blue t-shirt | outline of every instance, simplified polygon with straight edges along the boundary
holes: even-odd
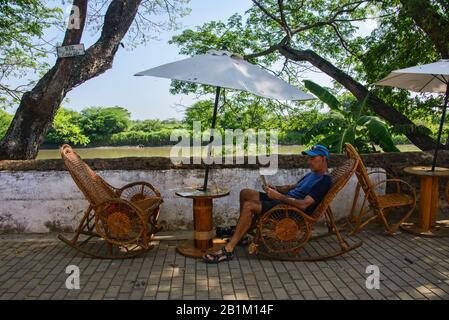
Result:
[[[299,180],[297,186],[286,194],[297,199],[303,200],[307,195],[311,197],[315,200],[314,204],[310,205],[306,210],[307,213],[312,213],[313,211],[318,205],[322,200],[326,194],[330,189],[332,184],[330,174],[324,174],[320,175],[313,172],[308,172],[303,178]]]

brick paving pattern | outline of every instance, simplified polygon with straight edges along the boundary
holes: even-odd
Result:
[[[52,237],[38,238],[31,236],[12,236],[4,235],[0,237],[0,299],[204,299],[244,300],[261,299],[449,299],[449,238],[424,238],[402,233],[392,237],[383,235],[380,229],[361,232],[360,237],[364,242],[363,246],[345,255],[318,262],[305,262],[273,261],[249,255],[244,247],[237,248],[237,258],[232,261],[213,265],[206,264],[199,260],[184,257],[176,252],[177,241],[160,241],[153,250],[141,257],[125,260],[103,260],[87,257]],[[65,283],[68,276],[65,271],[68,265],[77,265],[80,270],[80,290],[67,290]],[[380,289],[367,289],[365,283],[369,274],[365,273],[367,265],[377,265],[380,269]]]

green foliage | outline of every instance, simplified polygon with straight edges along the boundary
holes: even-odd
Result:
[[[80,119],[79,114],[74,111],[63,109],[65,108],[60,108],[57,113],[53,122],[52,126],[49,131],[47,135],[44,143],[49,144],[57,145],[61,145],[65,143],[72,143],[78,145],[87,145],[90,141],[89,137],[83,134],[82,130],[77,123]]]
[[[342,113],[341,112],[341,105],[337,98],[327,90],[323,90],[323,88],[317,84],[312,81],[308,80],[304,80],[305,87],[310,91],[314,93],[319,99],[327,105],[328,105],[331,110]]]
[[[289,40],[289,46],[301,50],[312,50],[360,82],[367,84],[371,92],[421,126],[420,130],[428,126],[433,136],[436,132],[435,125],[440,112],[435,106],[441,105],[441,96],[435,98],[428,95],[413,95],[408,91],[385,87],[375,87],[371,85],[393,70],[441,59],[441,54],[436,48],[431,38],[414,21],[409,10],[420,6],[410,6],[406,11],[400,0],[350,2],[346,0],[283,1],[283,15],[280,11],[280,3],[276,0],[258,0],[269,14],[253,4],[245,16],[233,15],[226,22],[210,21],[198,27],[189,29],[172,39],[171,43],[178,45],[180,53],[188,55],[203,53],[210,49],[218,49],[225,46],[230,50],[244,55],[263,51],[279,43],[288,34],[279,21],[283,20],[294,34]],[[280,76],[297,86],[306,63],[288,61],[275,50],[250,61],[278,71]],[[428,0],[427,7],[437,16],[446,21],[449,8],[447,1]],[[202,86],[173,82],[171,93],[185,92],[210,93],[210,89]],[[378,25],[370,35],[357,33],[358,25],[374,18]],[[365,122],[375,132],[378,127],[378,121]],[[334,107],[338,105],[321,97],[333,111],[339,113]],[[438,32],[446,32],[446,26],[437,27]],[[342,87],[336,83],[333,89],[339,92]],[[312,103],[306,105],[316,108],[320,102]],[[429,25],[435,22],[429,17]],[[391,147],[386,143],[385,148]]]
[[[118,146],[133,145],[156,146],[161,146],[172,145],[177,143],[177,141],[170,141],[170,136],[173,130],[163,129],[158,131],[152,132],[134,131],[122,132],[114,134],[107,140],[107,145]]]
[[[383,18],[379,20],[378,27],[367,37],[359,40],[366,49],[360,56],[358,60],[354,60],[356,76],[359,80],[374,83],[387,75],[393,70],[433,62],[441,58],[434,46],[431,39],[413,20],[405,11],[398,0],[390,0],[371,4]],[[396,109],[414,121],[437,114],[434,107],[442,104],[442,97],[432,97],[428,95],[413,95],[410,91],[388,87],[377,87],[374,93]]]
[[[13,118],[13,116],[4,111],[0,109],[0,139],[5,135],[8,128]]]
[[[0,0],[0,77],[3,81],[9,78],[21,78],[33,74],[40,73],[48,69],[48,64],[44,62],[48,52],[45,41],[41,41],[45,30],[47,30],[52,26],[58,25],[62,20],[62,10],[59,8],[51,8],[47,7],[45,2],[40,0]],[[0,105],[7,106],[18,102],[24,89],[8,86],[4,81],[0,87]]]
[[[81,111],[82,118],[80,120],[80,124],[83,129],[83,131],[93,142],[95,141],[102,140],[113,134],[122,132],[127,130],[131,125],[130,112],[121,107],[116,106],[114,107],[108,107],[104,108],[94,107],[86,108]]]
[[[312,127],[305,135],[305,140],[309,140],[315,143],[318,142],[329,147],[331,152],[341,153],[343,149],[344,143],[352,143],[360,152],[375,151],[374,145],[379,145],[385,152],[399,152],[394,143],[385,123],[379,118],[370,114],[367,110],[367,96],[362,103],[347,99],[342,103],[326,89],[311,81],[305,81],[306,87],[321,100],[328,105],[331,109],[329,116]]]
[[[433,45],[432,41],[405,11],[399,0],[388,0],[372,4],[373,8],[377,11],[378,15],[382,15],[377,28],[367,37],[363,39],[363,46],[368,48],[360,58],[357,70],[359,74],[364,75],[364,79],[371,84],[384,77],[393,70],[425,63],[433,62],[440,58]]]
[[[190,106],[186,108],[185,112],[184,121],[186,125],[187,125],[189,129],[193,129],[193,122],[196,121],[200,122],[202,128],[210,128],[212,121],[213,112],[214,104],[212,101],[199,101]],[[216,127],[220,127],[222,116],[220,115],[218,120],[220,124]]]
[[[240,96],[230,100],[226,99],[226,103],[219,108],[217,119],[217,128],[228,129],[240,129],[245,130],[250,128],[269,129],[278,127],[277,119],[271,109],[270,111],[268,102],[261,103],[262,99],[251,97],[250,95],[242,93]],[[204,100],[196,103],[186,109],[184,121],[191,130],[194,121],[200,121],[202,128],[211,128],[213,112],[213,102],[210,100]]]
[[[79,113],[75,111],[60,108],[56,115],[52,126],[47,135],[44,143],[47,145],[56,146],[66,143],[71,143],[75,145],[102,146],[112,145],[117,146],[133,145],[160,146],[173,144],[177,143],[170,141],[170,134],[175,130],[179,128],[183,128],[183,123],[175,119],[162,120],[154,119],[129,121],[130,113],[125,109],[121,107],[110,107],[108,108],[92,107],[84,109]],[[0,133],[7,130],[7,125],[13,117],[0,110]]]
[[[278,144],[281,145],[303,145],[304,135],[303,129],[302,131],[286,131],[288,132],[282,131],[278,136]]]
[[[155,131],[161,130],[163,127],[163,125],[160,120],[156,119],[148,119],[144,120],[138,120],[132,121],[132,124],[130,128],[130,131],[142,131],[146,132]]]

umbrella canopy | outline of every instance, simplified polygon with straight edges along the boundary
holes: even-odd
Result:
[[[314,99],[314,97],[301,91],[295,87],[255,65],[244,60],[240,55],[231,53],[227,51],[221,51],[211,50],[206,53],[182,60],[166,64],[134,74],[137,76],[152,76],[202,84],[218,87],[246,91],[265,98],[281,100],[303,100]]]
[[[440,60],[440,61],[433,63],[401,69],[392,72],[386,77],[375,84],[379,85],[396,87],[413,91],[418,92],[445,93],[447,88],[447,84],[449,81],[449,60]]]
[[[215,129],[218,105],[220,94],[220,89],[225,88],[246,91],[265,98],[280,100],[305,100],[314,99],[313,96],[303,92],[295,87],[255,65],[251,64],[244,60],[242,56],[223,50],[211,50],[206,53],[182,60],[166,64],[137,73],[136,76],[151,76],[202,84],[216,87],[216,94],[211,128]],[[202,190],[206,191],[209,171],[209,166],[206,165],[204,184]],[[208,158],[210,155],[210,146],[213,139],[212,134],[208,148]]]
[[[441,135],[446,113],[449,91],[449,60],[441,60],[433,63],[397,70],[392,72],[386,77],[375,84],[379,85],[396,87],[413,91],[418,92],[445,93],[445,96],[438,134],[437,143],[433,160],[432,171],[435,169],[438,151],[441,139]]]

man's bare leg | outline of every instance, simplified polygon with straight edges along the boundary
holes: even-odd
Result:
[[[262,208],[261,202],[257,200],[257,201],[253,200],[249,200],[245,202],[241,208],[240,216],[234,233],[227,245],[225,247],[226,251],[230,252],[233,251],[238,242],[241,240],[251,226],[253,215],[257,214],[258,216],[261,212]]]
[[[240,193],[240,213],[236,228],[232,237],[228,244],[224,247],[226,251],[230,252],[234,249],[236,245],[246,233],[250,227],[252,222],[252,218],[254,214],[260,214],[262,209],[260,201],[259,192],[251,189],[243,189]],[[211,259],[211,254],[206,254],[205,257],[207,259]]]
[[[255,190],[249,189],[242,189],[240,192],[240,214],[242,211],[242,209],[245,202],[251,200],[258,201],[260,200],[259,196],[259,192]]]

